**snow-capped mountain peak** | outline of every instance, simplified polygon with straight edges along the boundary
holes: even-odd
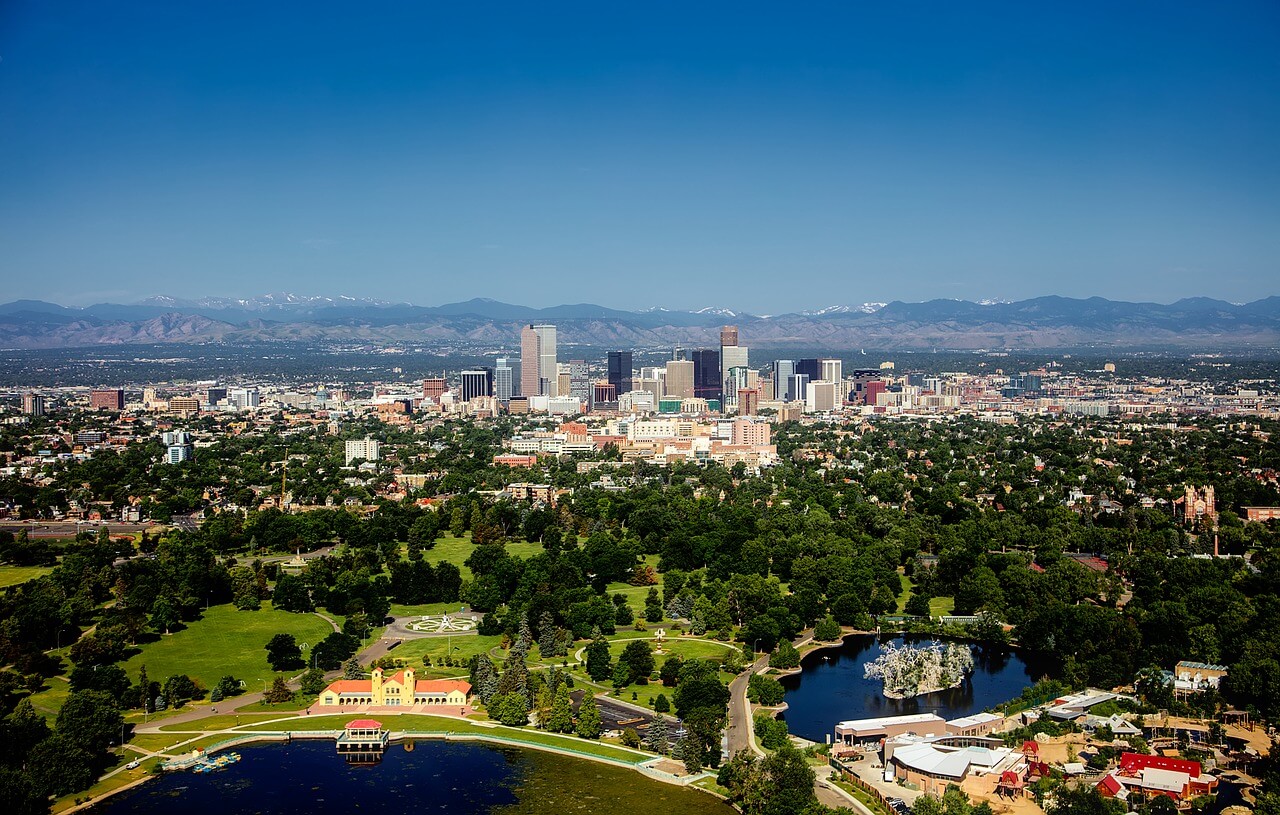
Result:
[[[703,307],[705,308],[695,310],[693,313],[697,314],[712,315],[733,318],[738,316],[736,312],[725,308],[713,307]]]

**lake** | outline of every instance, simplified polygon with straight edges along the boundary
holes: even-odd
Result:
[[[328,740],[302,740],[291,743],[248,745],[237,750],[243,757],[239,763],[212,774],[172,773],[109,798],[91,810],[96,815],[122,815],[126,813],[202,815],[305,813],[309,815],[350,815],[354,812],[405,811],[454,815],[552,815],[556,813],[637,813],[647,815],[733,815],[734,810],[710,795],[647,778],[633,770],[544,752],[461,742],[417,741],[409,751],[404,744],[391,744],[380,764],[349,767]]]
[[[863,664],[881,656],[880,643],[874,635],[855,635],[846,639],[842,646],[809,654],[802,664],[802,672],[781,678],[788,708],[782,716],[792,733],[817,742],[824,742],[838,721],[881,716],[933,713],[947,720],[976,713],[1015,697],[1046,673],[1046,665],[1009,648],[973,645],[974,671],[962,686],[909,699],[891,699],[884,697],[880,680],[863,678]],[[884,642],[930,642],[930,637],[885,637]]]

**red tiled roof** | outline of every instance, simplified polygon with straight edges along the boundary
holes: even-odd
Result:
[[[1201,762],[1166,757],[1133,753],[1124,753],[1120,759],[1120,771],[1126,775],[1135,775],[1147,768],[1152,768],[1186,773],[1192,778],[1197,778],[1202,774]]]
[[[371,680],[337,680],[330,684],[327,689],[340,693],[345,692],[369,692],[371,689]]]
[[[381,723],[375,720],[369,719],[358,719],[347,723],[346,730],[381,730]]]
[[[1108,774],[1095,786],[1098,790],[1113,797],[1119,794],[1123,789],[1123,785],[1112,775]]]

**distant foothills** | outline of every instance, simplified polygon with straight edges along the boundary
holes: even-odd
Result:
[[[558,327],[561,344],[635,348],[716,344],[720,325],[732,321],[754,348],[858,348],[924,350],[1111,348],[1256,351],[1270,353],[1280,349],[1280,297],[1272,296],[1242,305],[1209,298],[1188,298],[1169,304],[1123,302],[1097,297],[1082,299],[1048,296],[1013,302],[942,300],[827,306],[804,312],[762,316],[716,308],[687,311],[656,309],[624,311],[587,303],[538,309],[481,298],[437,307],[348,297],[336,298],[273,294],[251,299],[154,297],[129,305],[105,303],[78,309],[32,299],[0,304],[0,348],[29,349],[160,343],[380,343],[432,347],[514,347],[521,324],[553,321]]]

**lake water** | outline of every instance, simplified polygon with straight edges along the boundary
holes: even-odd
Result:
[[[857,635],[848,638],[842,646],[810,654],[803,663],[801,673],[782,678],[788,708],[783,715],[791,733],[822,743],[838,721],[853,719],[932,712],[947,720],[976,713],[1017,696],[1047,672],[1043,663],[1032,664],[1020,653],[1011,649],[971,645],[974,656],[974,672],[962,686],[909,699],[891,699],[883,696],[881,680],[863,678],[863,665],[881,655],[880,643],[874,635]],[[929,642],[928,638],[898,636],[884,639],[900,645],[904,642]]]
[[[348,766],[328,740],[307,740],[284,744],[247,745],[237,750],[243,757],[239,763],[212,774],[172,773],[112,797],[92,809],[95,815],[123,815],[127,813],[201,815],[292,815],[350,815],[357,812],[409,812],[457,815],[546,815],[626,812],[641,815],[733,815],[733,810],[710,795],[656,781],[629,769],[535,751],[457,742],[417,741],[410,752],[401,744],[392,744],[378,765]]]

